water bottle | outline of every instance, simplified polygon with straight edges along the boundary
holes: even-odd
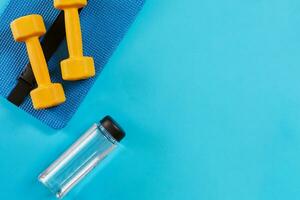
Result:
[[[57,198],[62,198],[77,184],[93,169],[106,157],[115,149],[118,147],[120,141],[125,137],[125,133],[122,129],[110,116],[106,116],[105,118],[101,120],[99,124],[95,124],[82,136],[64,153],[39,176],[39,181],[45,185],[49,190],[55,194]]]

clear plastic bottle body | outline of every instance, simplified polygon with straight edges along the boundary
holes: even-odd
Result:
[[[39,176],[39,181],[43,183],[49,190],[55,194],[57,198],[61,198],[65,196],[77,183],[89,173],[94,167],[117,147],[118,143],[104,127],[100,123],[99,125],[95,124],[82,136],[64,153],[51,165]]]

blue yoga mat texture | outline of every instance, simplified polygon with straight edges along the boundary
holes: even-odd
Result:
[[[106,64],[140,10],[145,0],[89,0],[88,6],[82,11],[81,15],[84,49],[85,55],[94,57],[95,61],[97,77],[85,81],[69,82],[64,82],[61,77],[60,65],[60,61],[68,57],[66,43],[62,44],[58,51],[49,62],[49,68],[51,76],[53,82],[58,82],[63,83],[67,99],[66,103],[51,109],[39,111],[33,109],[30,98],[27,98],[25,102],[21,105],[21,108],[48,125],[56,129],[63,128],[72,117]],[[0,95],[7,97],[9,93],[16,84],[16,80],[28,62],[25,46],[24,44],[14,42],[9,25],[15,19],[22,16],[30,14],[39,14],[43,16],[48,28],[52,24],[59,12],[53,6],[53,0],[37,0],[33,1],[15,0],[10,0],[0,19],[0,29],[1,35],[0,56]]]

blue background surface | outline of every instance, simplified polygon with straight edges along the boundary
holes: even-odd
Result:
[[[45,199],[54,199],[43,186],[38,183],[37,176],[42,171],[94,122],[108,114],[114,116],[128,133],[123,143],[124,147],[110,162],[94,173],[65,199],[91,200],[95,199],[110,200],[115,199],[172,200],[193,199],[218,200],[267,200],[300,199],[300,156],[300,56],[300,2],[295,0],[284,0],[245,1],[233,0],[224,1],[216,0],[174,0],[170,1],[148,0],[143,10],[80,108],[67,127],[60,131],[53,130],[1,99],[0,121],[1,125],[0,144],[1,169],[0,174],[0,199],[20,200]]]

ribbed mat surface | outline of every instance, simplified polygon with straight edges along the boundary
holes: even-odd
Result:
[[[60,69],[60,61],[68,57],[65,41],[48,64],[51,76],[53,82],[59,82],[63,84],[67,98],[67,102],[57,107],[46,110],[38,111],[33,109],[30,97],[19,107],[48,125],[56,129],[63,128],[72,117],[104,67],[115,50],[131,24],[142,7],[145,0],[89,0],[89,5],[81,12],[81,22],[83,34],[84,52],[85,55],[94,57],[96,66],[97,76],[89,80],[74,82],[66,82],[62,80]],[[33,1],[15,0],[11,0],[0,18],[0,77],[0,95],[7,97],[9,93],[16,84],[16,80],[28,62],[25,46],[24,44],[14,42],[9,25],[16,18],[33,13],[42,15],[48,28],[52,24],[59,12],[53,6],[53,0],[37,0]]]

